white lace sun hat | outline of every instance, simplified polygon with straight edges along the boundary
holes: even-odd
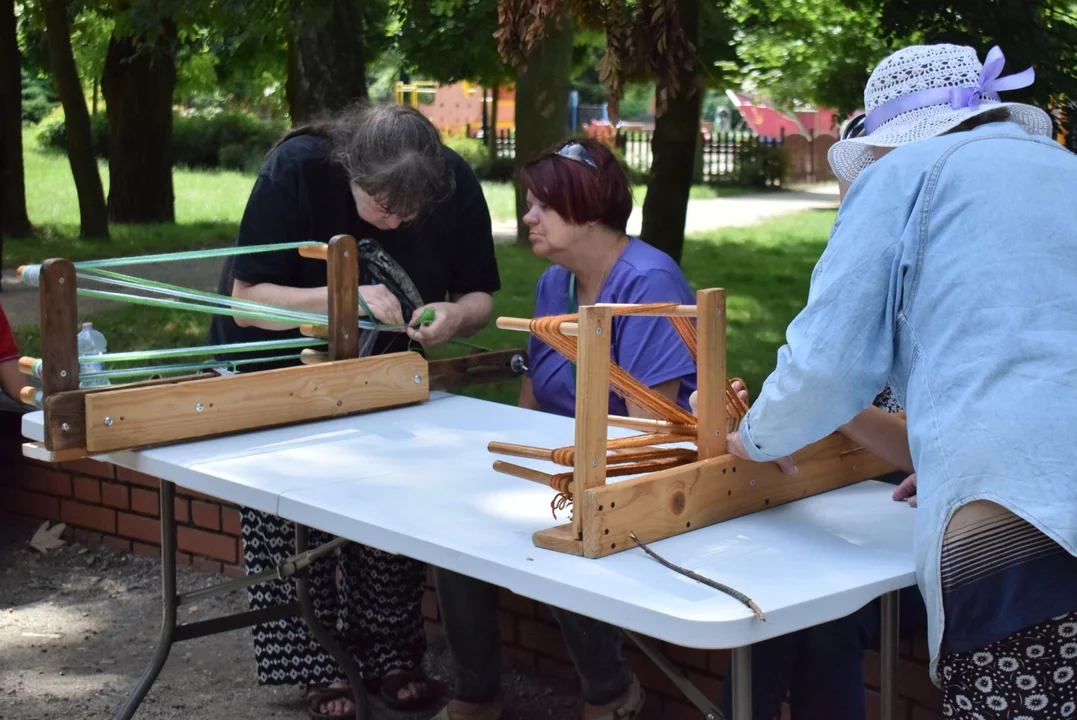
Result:
[[[871,147],[894,147],[944,134],[974,116],[1000,108],[1008,108],[1013,121],[1032,134],[1052,136],[1051,117],[1041,109],[1021,103],[1000,102],[998,92],[1027,87],[1034,81],[1034,71],[1030,68],[1016,75],[1000,77],[1005,60],[999,47],[992,48],[982,66],[973,47],[945,44],[908,46],[894,53],[882,61],[873,72],[865,88],[865,114],[862,136],[842,140],[832,146],[828,153],[828,159],[835,174],[840,180],[851,183],[858,173],[876,160]]]

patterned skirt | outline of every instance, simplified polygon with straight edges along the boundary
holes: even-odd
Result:
[[[1070,613],[1019,631],[979,651],[943,654],[938,664],[943,693],[943,717],[967,720],[1063,720],[1077,716],[1077,614]]]

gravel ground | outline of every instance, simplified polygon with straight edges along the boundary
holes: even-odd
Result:
[[[153,652],[160,623],[159,560],[70,543],[43,555],[27,545],[39,523],[0,513],[0,720],[96,719],[113,718]],[[174,645],[167,664],[136,716],[137,720],[237,720],[245,718],[302,720],[307,717],[298,688],[257,686],[249,630],[240,630]],[[506,669],[503,679],[509,718],[521,720],[580,717],[576,683]],[[245,593],[233,593],[180,609],[180,618],[193,621],[247,609]],[[428,654],[427,671],[446,689],[451,681],[444,644],[435,637]],[[217,583],[222,578],[183,566],[177,579],[182,592]],[[421,713],[392,712],[372,698],[372,720],[419,720],[431,717],[440,705]]]

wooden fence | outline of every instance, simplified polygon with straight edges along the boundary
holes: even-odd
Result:
[[[827,161],[827,152],[836,139],[831,135],[823,135],[809,138],[799,134],[776,139],[759,137],[748,133],[712,133],[701,131],[697,152],[695,173],[696,182],[719,185],[760,186],[770,187],[792,183],[819,182],[835,179]],[[631,173],[641,178],[649,172],[652,162],[651,146],[653,131],[646,129],[630,129],[606,133],[597,138],[611,145],[618,150]],[[513,158],[515,154],[514,130],[499,129],[496,140],[498,157]]]

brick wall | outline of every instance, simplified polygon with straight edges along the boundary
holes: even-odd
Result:
[[[5,474],[0,487],[1,506],[17,513],[67,523],[74,540],[152,556],[159,555],[158,479],[95,461],[80,461],[51,466],[19,458],[3,464],[15,471]],[[239,514],[235,507],[195,492],[176,492],[179,562],[230,575],[242,575]],[[546,606],[503,590],[499,620],[506,659],[521,668],[568,678],[575,677],[556,622]],[[934,720],[941,717],[939,693],[927,677],[927,642],[920,638],[903,644],[898,683],[902,699],[897,720]],[[658,643],[663,650],[707,695],[717,699],[729,660],[728,652],[689,649]],[[660,701],[666,719],[675,720],[701,717],[669,680],[635,646],[626,645],[631,662],[649,693]],[[865,656],[869,717],[878,718],[878,655],[872,651]],[[422,609],[434,633],[438,631],[438,605],[430,573]]]

